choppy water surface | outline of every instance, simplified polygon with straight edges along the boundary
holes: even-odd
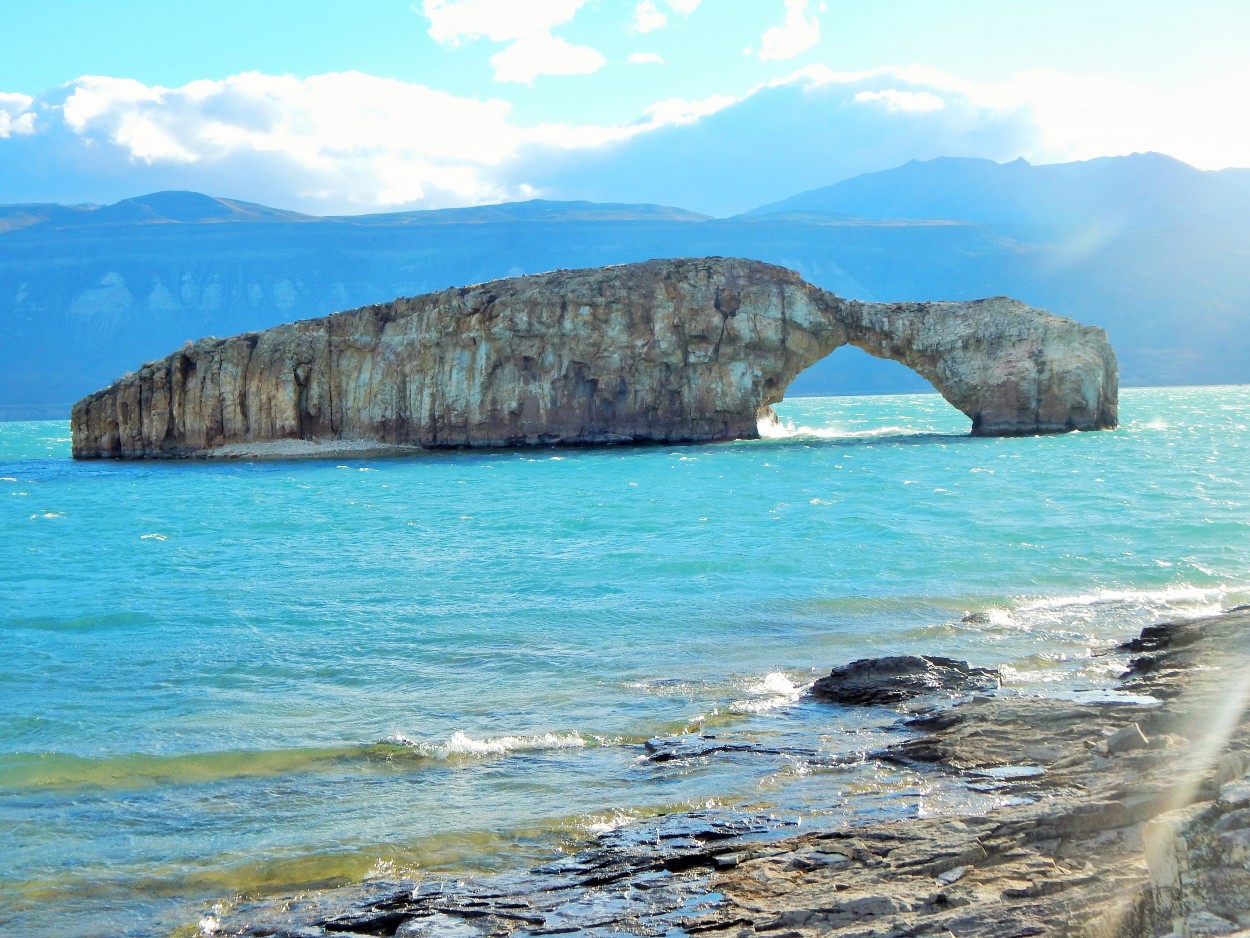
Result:
[[[1250,600],[1250,387],[1124,391],[1120,431],[1018,439],[970,439],[967,421],[935,395],[794,400],[778,407],[783,422],[763,440],[711,446],[443,453],[396,459],[216,463],[72,463],[65,423],[0,424],[0,823],[0,929],[26,934],[160,934],[197,920],[216,899],[437,869],[483,869],[519,863],[628,818],[687,804],[750,804],[812,814],[869,810],[892,794],[868,774],[791,764],[658,765],[639,761],[641,740],[698,726],[749,739],[806,739],[833,753],[875,743],[881,716],[800,703],[798,689],[835,664],[866,655],[932,651],[1001,667],[1019,691],[1101,686],[1120,666],[1116,658],[1089,656],[1154,620],[1210,612]]]

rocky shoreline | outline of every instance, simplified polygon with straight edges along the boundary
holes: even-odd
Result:
[[[199,923],[199,934],[319,938],[336,935],[453,936],[584,934],[782,936],[1079,936],[1250,935],[1250,678],[1250,606],[1215,617],[1149,627],[1117,651],[1135,656],[1120,683],[1121,696],[1026,697],[987,691],[988,672],[945,659],[880,659],[848,665],[854,694],[883,678],[889,703],[906,700],[896,692],[900,672],[927,661],[924,693],[971,692],[952,704],[900,703],[907,739],[868,754],[868,758],[915,769],[985,796],[980,811],[848,824],[844,828],[795,835],[794,818],[710,811],[673,814],[605,834],[587,849],[533,869],[479,879],[380,884],[234,908]],[[653,742],[647,757],[659,761],[740,751],[743,744],[695,737]]]

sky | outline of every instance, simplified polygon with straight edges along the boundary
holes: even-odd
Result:
[[[1242,0],[1050,0],[1046,3],[999,0],[627,0],[217,0],[209,4],[158,0],[2,0],[0,14],[8,40],[0,60],[0,202],[106,203],[154,191],[180,188],[322,215],[462,206],[533,198],[662,203],[723,216],[914,159],[957,156],[1050,163],[1154,150],[1206,169],[1250,166],[1250,4]]]

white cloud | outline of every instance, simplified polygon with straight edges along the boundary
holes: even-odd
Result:
[[[116,147],[134,163],[194,165],[206,173],[217,166],[259,162],[285,166],[297,199],[323,199],[338,207],[392,205],[427,201],[461,203],[508,196],[508,192],[495,181],[493,169],[511,157],[525,136],[508,122],[509,105],[503,101],[466,99],[420,85],[351,72],[297,78],[246,72],[220,81],[196,81],[179,88],[149,87],[133,80],[87,77],[74,82],[63,106],[64,125],[85,142]]]
[[[527,177],[522,154],[536,148],[567,155],[620,143],[662,127],[689,123],[735,100],[729,97],[661,102],[647,109],[640,120],[624,125],[514,124],[507,101],[465,98],[417,84],[348,71],[300,78],[253,72],[171,88],[106,77],[83,77],[63,87],[60,103],[38,102],[19,95],[0,95],[0,114],[16,113],[22,127],[57,130],[43,135],[47,147],[77,146],[91,149],[90,173],[138,179],[130,188],[192,188],[315,212],[336,213],[406,207],[444,207],[532,197],[540,192]],[[10,198],[13,187],[0,182],[0,195]],[[526,63],[519,61],[501,66],[521,70]]]
[[[1250,64],[1231,64],[1222,77],[1190,90],[1160,89],[1104,75],[1068,73],[1051,70],[1028,70],[996,82],[973,82],[924,65],[889,66],[857,73],[839,73],[820,65],[809,66],[771,84],[800,81],[811,87],[832,83],[890,80],[889,87],[857,93],[856,101],[882,103],[892,110],[933,110],[950,105],[952,96],[979,109],[983,115],[1019,114],[1035,128],[1035,142],[1020,154],[1033,162],[1058,162],[1145,151],[1163,152],[1204,170],[1250,165],[1250,131],[1243,122],[1226,119],[1244,107],[1243,89],[1250,85]],[[906,90],[895,87],[900,84],[915,86]]]
[[[785,0],[785,19],[781,25],[770,28],[763,34],[758,57],[765,61],[790,59],[818,43],[820,38],[819,24],[815,12],[808,14],[809,0]]]
[[[1244,109],[1244,88],[1250,85],[1250,66],[1236,65],[1221,81],[1184,92],[1148,88],[1137,83],[1100,75],[1081,75],[1045,70],[1032,70],[1017,74],[1007,81],[975,87],[971,93],[999,106],[1026,109],[1039,128],[1045,149],[1063,159],[1080,159],[1150,150],[1164,152],[1201,168],[1250,165],[1250,132],[1243,121],[1228,118]]]
[[[684,15],[690,15],[700,4],[702,0],[668,0],[668,4],[674,11]]]
[[[75,88],[63,105],[64,121],[70,129],[83,136],[91,137],[93,130],[105,130],[109,141],[125,149],[131,158],[150,164],[157,162],[193,163],[198,155],[179,140],[178,120],[168,120],[171,115],[165,105],[171,89],[147,86],[135,80],[98,77],[85,77],[75,83]]]
[[[634,31],[645,33],[660,29],[667,25],[668,21],[667,14],[659,10],[653,0],[642,0],[635,8],[631,27]]]
[[[0,92],[0,139],[6,139],[14,135],[29,135],[35,132],[35,113],[31,108],[35,100],[25,94]]]
[[[497,42],[504,42],[551,31],[555,27],[571,20],[586,0],[461,0],[424,0],[422,11],[430,21],[429,35],[439,44],[454,44],[464,40],[484,38]]]
[[[606,57],[591,47],[574,45],[552,34],[554,28],[572,19],[586,0],[456,0],[424,0],[422,11],[430,21],[429,35],[440,44],[457,45],[466,40],[484,39],[509,44],[490,59],[497,81],[531,84],[539,75],[568,75],[592,73],[606,64]]]
[[[606,58],[594,48],[573,45],[561,38],[545,33],[518,39],[490,59],[497,80],[530,84],[540,75],[568,75],[593,73],[606,64]]]
[[[648,118],[644,125],[652,128],[690,124],[723,110],[739,102],[739,98],[727,95],[714,95],[704,99],[692,100],[673,98],[655,103],[645,108],[644,113]]]
[[[1238,66],[1193,96],[1087,75],[1029,71],[998,83],[969,82],[931,68],[912,65],[842,73],[814,64],[736,95],[663,99],[641,110],[635,120],[616,124],[519,124],[506,100],[462,97],[418,84],[351,72],[299,77],[248,73],[169,88],[109,77],[84,77],[36,98],[0,92],[0,201],[91,201],[165,188],[186,188],[324,214],[452,206],[534,197],[666,202],[713,213],[737,211],[859,173],[943,155],[1053,162],[1144,150],[1162,151],[1204,169],[1250,165],[1250,132],[1225,115],[1238,112],[1240,89],[1250,84],[1250,66]],[[501,63],[521,77],[524,63]]]
[[[631,64],[663,64],[663,59],[658,53],[650,52],[635,52],[628,56],[627,62]]]
[[[1037,146],[1038,132],[1023,108],[1000,108],[971,100],[966,94],[936,85],[916,84],[888,69],[842,74],[814,65],[755,87],[740,96],[715,96],[693,101],[680,99],[658,102],[646,109],[642,132],[602,147],[585,148],[571,154],[543,151],[526,155],[525,179],[543,190],[546,198],[672,204],[714,215],[731,214],[859,174],[941,156],[976,156],[1006,162]]]
[[[856,94],[853,99],[858,102],[878,102],[884,104],[890,111],[905,111],[922,112],[940,110],[946,106],[945,100],[929,91],[916,92],[893,89],[887,89],[878,91],[863,91]]]

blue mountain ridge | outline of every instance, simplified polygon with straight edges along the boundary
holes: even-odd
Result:
[[[1081,162],[1035,166],[1022,159],[1003,164],[981,159],[949,158],[910,162],[894,169],[863,175],[751,210],[744,216],[754,218],[797,213],[823,213],[867,219],[949,219],[990,224],[1062,226],[1089,225],[1135,227],[1182,222],[1236,221],[1250,209],[1250,178],[1243,180],[1232,171],[1204,172],[1160,153],[1138,153],[1123,157],[1107,157]]]
[[[65,416],[72,401],[142,363],[204,334],[226,335],[454,285],[552,269],[621,263],[662,256],[742,255],[791,267],[812,282],[848,296],[872,300],[964,299],[1003,294],[1109,329],[1126,385],[1250,382],[1250,169],[1203,172],[1156,153],[1050,166],[945,157],[860,176],[731,218],[711,218],[674,207],[537,200],[444,210],[319,217],[191,192],[158,192],[106,206],[0,205],[0,416]],[[794,393],[866,393],[928,389],[927,383],[900,366],[843,349],[798,378]]]

